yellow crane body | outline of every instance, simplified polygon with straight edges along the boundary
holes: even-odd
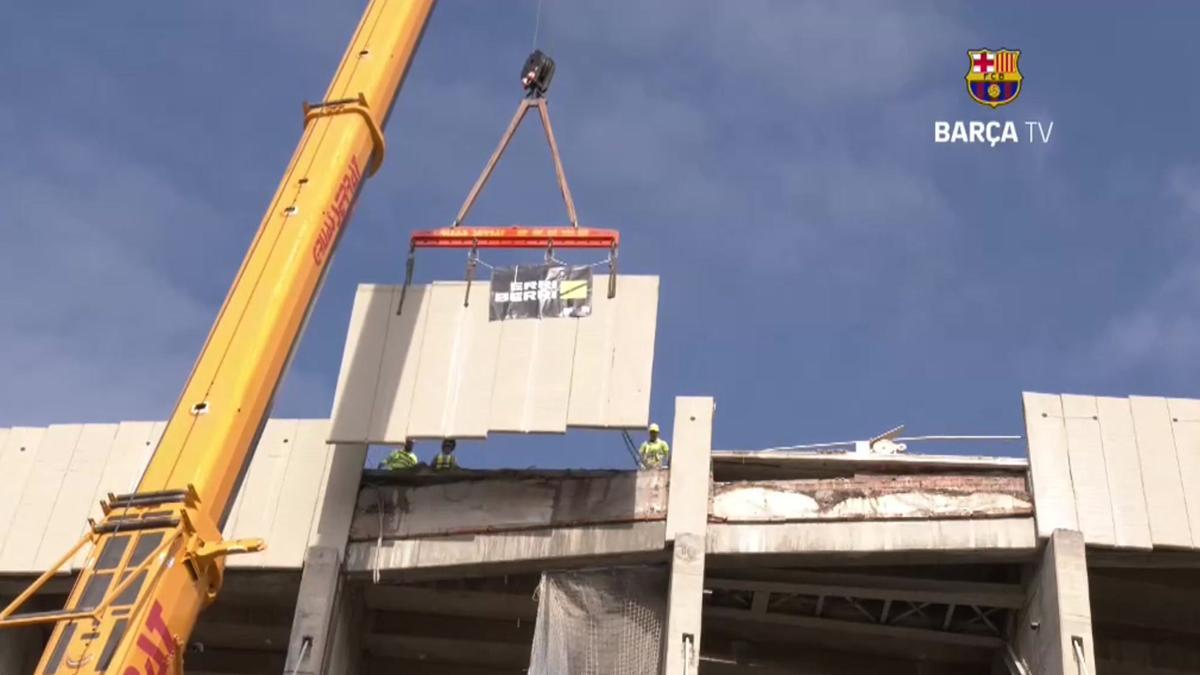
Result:
[[[109,496],[102,505],[105,515],[76,546],[0,614],[0,627],[55,623],[36,675],[180,675],[188,639],[201,611],[216,597],[221,585],[225,555],[262,549],[262,541],[222,541],[221,530],[273,401],[364,181],[379,167],[385,153],[383,129],[434,6],[434,0],[370,0],[323,102],[304,106],[304,131],[135,493]],[[17,612],[22,605],[89,543],[92,547],[64,609],[50,612]]]

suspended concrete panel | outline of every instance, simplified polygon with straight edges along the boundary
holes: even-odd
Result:
[[[1039,537],[1048,538],[1055,529],[1081,530],[1087,545],[1118,549],[1200,549],[1200,400],[1136,396],[1124,398],[1026,393],[1024,397],[1031,475]]]
[[[88,518],[102,519],[99,503],[108,493],[134,492],[163,431],[163,422],[123,422],[116,424],[70,424],[39,428],[20,427],[0,430],[0,573],[28,574],[44,571],[61,558],[86,532]],[[227,538],[264,538],[268,548],[261,553],[229,557],[229,567],[299,569],[309,545],[345,547],[367,447],[327,445],[329,420],[292,420],[268,420],[241,489],[230,511],[223,531]],[[88,551],[84,549],[69,564],[76,569],[85,564]]]
[[[466,282],[441,282],[407,289],[400,314],[401,286],[361,285],[357,293],[347,335],[335,401],[330,442],[400,444],[406,439],[484,438],[491,432],[532,433],[564,433],[568,427],[641,428],[649,422],[649,403],[660,279],[653,276],[620,276],[616,298],[608,299],[601,283],[595,287],[590,317],[489,321],[488,282],[474,283],[466,306]]]

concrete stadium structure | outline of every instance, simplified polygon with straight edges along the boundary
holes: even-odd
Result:
[[[264,536],[268,550],[231,559],[224,590],[191,638],[185,662],[190,675],[341,674],[517,675],[528,667],[537,613],[534,590],[543,571],[655,565],[667,573],[662,669],[672,675],[874,674],[1162,675],[1200,670],[1200,400],[1025,394],[1028,458],[785,452],[713,451],[714,400],[706,397],[676,398],[671,468],[659,471],[486,471],[386,473],[364,470],[366,443],[328,443],[337,420],[272,420],[266,427],[224,531],[230,537]],[[0,429],[0,600],[11,599],[76,541],[103,494],[135,483],[162,430],[161,423],[131,422]],[[29,673],[45,645],[44,629],[0,632],[0,675]],[[36,603],[39,609],[62,607],[74,573],[64,573]]]

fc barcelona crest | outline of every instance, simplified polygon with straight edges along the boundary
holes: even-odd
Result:
[[[968,50],[970,67],[965,77],[969,96],[977,103],[995,108],[1012,102],[1019,96],[1023,79],[1018,67],[1020,50]]]

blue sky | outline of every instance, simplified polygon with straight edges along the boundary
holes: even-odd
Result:
[[[1200,329],[1200,162],[1193,120],[1200,92],[1176,73],[1189,61],[1200,5],[1169,1],[1146,13],[1131,3],[1089,3],[1087,10],[1047,3],[617,1],[545,0],[539,44],[559,62],[550,105],[583,223],[623,230],[622,271],[663,276],[652,414],[669,430],[674,395],[701,394],[717,398],[716,447],[734,449],[856,438],[905,422],[912,433],[1022,433],[1020,391],[1196,396]],[[163,418],[171,408],[300,132],[300,103],[323,94],[364,3],[266,0],[252,3],[25,3],[7,7],[0,28],[0,234],[0,374],[0,425]],[[400,281],[409,231],[448,224],[506,123],[519,96],[514,74],[530,49],[536,2],[442,0],[390,121],[388,162],[367,185],[276,407],[276,416],[327,416],[355,283]],[[523,133],[475,212],[477,223],[559,223],[564,217],[539,135]],[[467,465],[624,466],[629,462],[613,434],[574,434],[565,438],[509,439],[463,448]],[[970,101],[965,93],[966,49],[1021,48],[1025,88],[1016,103],[993,112]],[[934,145],[933,121],[962,119],[1055,122],[1049,145]],[[462,255],[431,253],[418,260],[420,279],[460,277]]]

